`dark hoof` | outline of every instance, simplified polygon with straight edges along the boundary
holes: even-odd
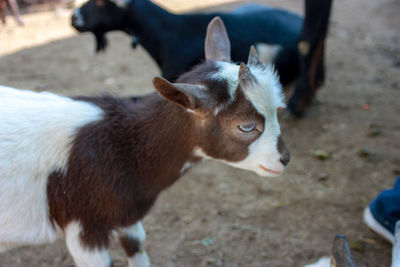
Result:
[[[295,118],[301,118],[303,117],[305,112],[306,106],[304,103],[304,101],[300,101],[300,99],[293,97],[291,98],[290,99],[287,108],[290,112]]]

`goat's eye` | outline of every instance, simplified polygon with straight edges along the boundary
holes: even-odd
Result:
[[[250,123],[252,124],[240,125],[237,127],[243,132],[247,132],[245,133],[251,132],[255,130],[255,125],[256,127],[255,123]]]

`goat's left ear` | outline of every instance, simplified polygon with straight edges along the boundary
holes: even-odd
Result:
[[[254,46],[252,45],[250,48],[250,50],[247,64],[250,66],[262,66],[263,64],[259,59],[257,52]]]
[[[165,79],[160,77],[155,77],[153,80],[153,84],[155,88],[160,94],[162,96],[168,100],[177,104],[183,107],[194,111],[198,111],[203,109],[209,104],[209,97],[208,90],[205,86],[189,84],[181,83],[172,83]]]
[[[229,38],[224,23],[220,17],[216,17],[208,24],[205,42],[205,56],[206,60],[213,60],[231,62],[231,47]]]

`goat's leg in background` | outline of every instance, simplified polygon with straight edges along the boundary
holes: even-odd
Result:
[[[150,267],[150,262],[146,252],[143,247],[143,243],[146,237],[146,233],[140,221],[135,224],[129,227],[125,228],[120,231],[120,240],[123,247],[128,257],[128,267]]]
[[[17,23],[21,26],[25,25],[24,24],[21,18],[19,9],[18,4],[16,1],[17,0],[6,0],[10,8],[11,12],[12,12]]]
[[[289,100],[288,108],[293,115],[300,118],[304,113],[305,109],[310,105],[317,90],[324,82],[324,60],[325,40],[328,28],[332,0],[305,0],[305,15],[303,27],[299,37],[298,43],[299,57],[300,73],[293,96]]]
[[[6,24],[6,1],[4,0],[0,0],[0,14],[1,20],[3,24]]]

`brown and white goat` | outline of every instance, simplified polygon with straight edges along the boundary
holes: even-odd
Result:
[[[216,159],[237,167],[253,171],[263,176],[278,175],[283,171],[289,160],[289,153],[280,136],[280,129],[277,118],[277,110],[283,103],[281,88],[273,68],[260,63],[252,51],[247,65],[242,62],[239,66],[230,62],[230,43],[222,21],[218,17],[209,24],[205,45],[206,61],[181,77],[177,83],[171,83],[162,78],[155,78],[153,82],[158,92],[147,96],[136,102],[114,97],[87,97],[69,98],[49,93],[38,93],[4,87],[0,89],[0,251],[23,244],[34,244],[54,241],[60,231],[64,234],[67,246],[77,266],[108,266],[112,264],[108,251],[111,236],[117,233],[128,256],[129,266],[146,266],[150,264],[142,244],[145,239],[145,232],[140,221],[152,206],[160,192],[175,182],[184,168],[201,157]]]

